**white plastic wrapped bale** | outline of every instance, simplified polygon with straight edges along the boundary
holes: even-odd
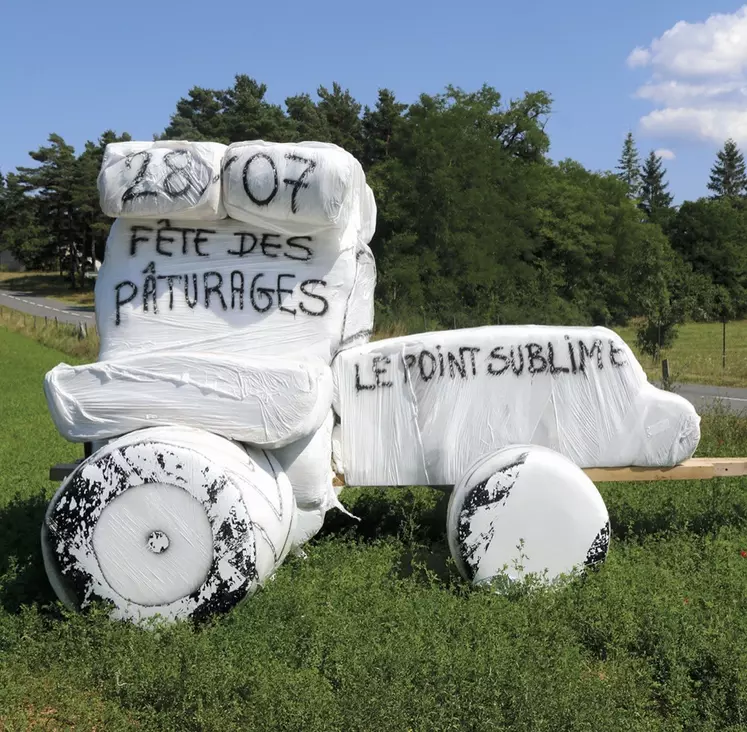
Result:
[[[511,446],[484,457],[468,468],[451,495],[447,517],[447,537],[452,555],[462,575],[475,584],[489,582],[499,577],[515,581],[534,575],[541,581],[550,582],[584,568],[598,566],[606,558],[610,537],[609,516],[601,495],[582,469],[563,456],[546,448],[534,446]]]
[[[360,163],[348,152],[334,144],[313,142],[287,143],[274,143],[261,141],[232,143],[225,153],[223,172],[223,201],[229,216],[240,221],[260,226],[270,226],[285,234],[316,233],[326,229],[334,229],[349,236],[369,241],[374,232],[370,221],[375,219],[375,204]]]
[[[107,360],[138,353],[181,349],[248,356],[317,355],[328,363],[341,344],[344,332],[354,335],[345,325],[348,312],[352,312],[351,327],[370,332],[373,302],[370,265],[359,266],[357,253],[368,249],[356,236],[343,236],[334,229],[290,236],[280,233],[282,227],[249,225],[229,219],[211,224],[178,221],[118,220],[113,224],[107,243],[105,260],[98,274],[95,290],[97,327],[101,341],[99,360]],[[359,278],[365,278],[368,284],[359,286]]]
[[[348,485],[455,485],[465,469],[482,455],[512,444],[536,444],[556,450],[580,467],[671,466],[693,455],[700,437],[699,418],[691,404],[680,396],[654,388],[626,344],[609,329],[536,326],[492,326],[409,336],[366,344],[340,353],[333,364],[335,383],[335,408],[341,419],[341,453]]]
[[[334,473],[332,469],[332,434],[335,416],[330,408],[321,427],[312,434],[294,443],[273,452],[292,485],[297,511],[297,521],[291,540],[292,547],[296,549],[313,537],[321,528],[327,511],[334,507],[344,509],[338,500],[337,493],[333,487]]]
[[[285,144],[255,141],[232,144],[227,151],[224,165],[223,190],[226,209],[233,218],[257,226],[271,229],[287,236],[302,233],[325,237],[336,236],[341,238],[344,248],[355,240],[356,260],[355,281],[351,289],[338,348],[343,348],[369,341],[373,326],[373,296],[376,279],[376,270],[373,256],[368,245],[375,231],[376,207],[372,191],[367,185],[361,164],[344,149],[329,143],[306,142]]]
[[[374,295],[377,275],[375,261],[370,248],[366,245],[361,245],[356,253],[356,274],[354,284],[349,297],[343,325],[342,339],[339,346],[341,350],[368,342],[373,333],[374,311]]]
[[[67,440],[81,442],[102,440],[147,427],[176,424],[204,429],[227,438],[266,448],[275,448],[290,444],[316,431],[329,413],[332,396],[332,378],[330,368],[320,359],[282,359],[266,357],[251,358],[182,351],[164,351],[73,367],[62,363],[46,374],[44,387],[50,412],[56,427]]]
[[[374,316],[374,300],[377,272],[374,256],[368,245],[375,234],[377,208],[372,190],[367,184],[361,199],[361,231],[356,256],[356,281],[350,298],[343,335],[343,347],[347,347],[368,341],[373,332]]]
[[[226,214],[222,201],[220,176],[226,145],[210,142],[165,141],[147,142],[131,141],[107,144],[98,179],[100,205],[104,214],[111,217],[158,219],[173,216],[183,219],[210,221],[225,218]]]
[[[345,471],[342,455],[342,429],[339,420],[338,416],[333,428],[332,437],[332,462],[334,471],[339,475],[344,475]]]
[[[307,508],[296,507],[294,522],[294,526],[290,538],[290,551],[299,556],[304,557],[305,553],[302,547],[317,535],[323,526],[327,510],[319,506],[315,507]]]
[[[200,617],[227,610],[252,593],[270,577],[288,553],[296,513],[291,486],[274,458],[264,451],[248,449],[204,431],[175,427],[141,430],[111,442],[80,465],[58,490],[46,513],[42,534],[43,555],[50,582],[61,600],[73,608],[84,608],[96,599],[112,603],[111,618],[140,622],[156,616],[169,620]]]

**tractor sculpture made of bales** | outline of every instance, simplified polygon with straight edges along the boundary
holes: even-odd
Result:
[[[42,530],[45,568],[58,598],[78,610],[97,600],[111,603],[111,617],[133,621],[200,617],[228,609],[263,586],[290,552],[297,551],[320,530],[327,511],[340,505],[334,472],[357,486],[452,486],[447,528],[449,546],[459,570],[473,583],[540,572],[549,580],[605,560],[611,535],[605,502],[583,469],[622,466],[674,466],[693,455],[699,440],[699,418],[689,401],[651,386],[629,347],[612,331],[593,327],[492,326],[408,336],[372,342],[376,268],[369,245],[375,230],[376,206],[360,164],[342,148],[322,143],[277,144],[258,141],[229,145],[165,141],[114,143],[107,147],[99,179],[102,210],[114,219],[95,290],[100,351],[97,363],[72,367],[62,363],[45,376],[45,392],[54,424],[67,440],[92,444],[92,453],[68,474],[48,507]]]

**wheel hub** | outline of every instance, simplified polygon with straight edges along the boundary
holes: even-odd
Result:
[[[160,554],[169,549],[170,541],[167,535],[163,532],[159,530],[155,530],[150,533],[147,542],[147,546],[149,550],[155,554]]]

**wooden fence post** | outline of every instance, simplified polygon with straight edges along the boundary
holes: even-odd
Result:
[[[726,319],[724,318],[722,322],[722,369],[725,370],[726,364]]]

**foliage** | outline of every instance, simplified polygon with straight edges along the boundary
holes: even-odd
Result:
[[[40,202],[34,197],[28,195],[20,177],[17,173],[8,173],[3,194],[3,219],[0,225],[0,237],[2,237],[2,248],[10,250],[16,258],[30,268],[38,269],[47,266],[56,253],[57,246],[50,234],[40,210]]]
[[[656,361],[660,359],[662,350],[671,347],[677,335],[677,325],[679,321],[672,315],[671,311],[667,309],[658,313],[653,317],[643,319],[636,332],[636,342],[641,351],[650,356]]]
[[[715,198],[743,196],[747,193],[747,177],[744,158],[736,143],[733,139],[728,139],[725,143],[723,148],[717,155],[717,159],[712,168],[707,188],[714,193]]]
[[[743,245],[747,238],[747,203],[742,199],[700,199],[696,201],[683,203],[672,222],[669,231],[672,246],[692,268],[693,273],[699,276],[709,284],[700,294],[702,306],[709,318],[720,318],[724,306],[717,304],[728,295],[729,304],[728,309],[734,317],[742,317],[747,311],[747,248]]]
[[[644,162],[641,177],[641,188],[640,205],[650,221],[664,225],[670,216],[673,197],[668,191],[668,184],[665,180],[665,174],[661,158],[651,151]]]
[[[0,388],[7,396],[0,414],[0,579],[0,729],[204,730],[459,730],[741,729],[747,713],[747,557],[747,495],[744,479],[664,483],[643,491],[640,484],[600,485],[612,519],[613,543],[603,568],[555,592],[514,593],[507,597],[469,588],[457,575],[445,545],[444,524],[448,496],[431,489],[345,489],[341,500],[362,519],[359,523],[333,511],[323,534],[309,545],[306,559],[290,558],[262,591],[227,615],[198,626],[186,623],[151,632],[108,620],[100,611],[74,616],[57,605],[44,573],[38,534],[46,503],[56,487],[45,479],[49,465],[79,457],[80,447],[65,442],[56,434],[39,387],[43,374],[65,357],[18,335],[0,332]],[[739,455],[747,448],[747,420],[725,415],[703,418],[703,455]]]
[[[616,168],[619,172],[618,177],[625,183],[628,196],[634,200],[638,198],[641,190],[641,172],[639,156],[634,138],[632,132],[628,132],[625,139],[622,152]]]
[[[102,258],[110,222],[101,214],[96,180],[102,161],[105,147],[108,143],[129,138],[126,134],[120,137],[111,131],[106,131],[97,143],[87,142],[83,153],[76,157],[74,149],[57,134],[50,135],[48,144],[31,153],[31,157],[38,165],[34,167],[21,167],[14,173],[8,174],[3,191],[0,195],[3,223],[0,229],[0,245],[8,249],[29,269],[51,268],[58,265],[69,270],[72,287],[82,287],[88,262],[93,263],[94,256]]]
[[[407,105],[397,101],[394,93],[387,89],[380,89],[374,110],[366,107],[362,119],[362,130],[364,151],[361,161],[368,170],[376,164],[387,160],[396,150],[402,139],[406,122],[403,115],[407,109]]]
[[[661,299],[665,297],[671,254],[667,241],[658,227],[642,225],[635,204],[628,199],[626,185],[615,176],[594,174],[572,161],[563,161],[558,166],[546,167],[534,187],[540,246],[537,255],[551,275],[553,288],[564,301],[575,306],[575,321],[606,325],[623,323],[630,317],[644,312],[648,298]],[[561,315],[561,321],[572,317],[567,311]]]
[[[437,323],[445,323],[455,316],[468,316],[472,322],[515,322],[537,301],[528,294],[540,285],[533,262],[532,219],[528,180],[532,172],[522,159],[543,155],[548,142],[539,129],[518,129],[511,118],[515,111],[500,108],[500,94],[487,86],[474,94],[454,88],[436,97],[425,95],[407,110],[407,129],[396,147],[396,157],[384,161],[370,171],[371,184],[378,198],[379,222],[372,246],[380,274],[379,298],[384,310],[400,314],[429,305],[437,308]]]

